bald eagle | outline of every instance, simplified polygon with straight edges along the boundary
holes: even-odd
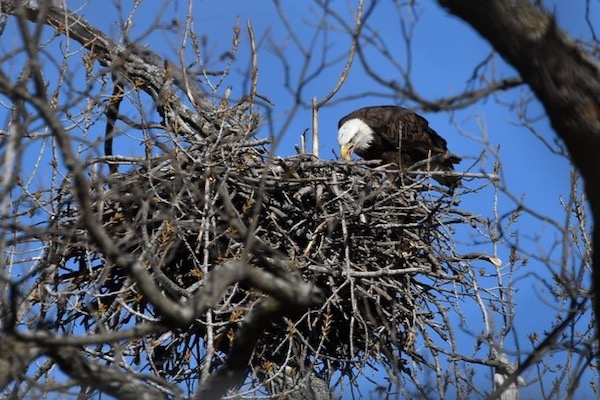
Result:
[[[393,164],[403,171],[422,161],[422,165],[418,165],[415,169],[434,171],[454,171],[453,164],[459,163],[462,159],[448,151],[446,141],[431,128],[425,118],[407,109],[396,106],[375,106],[358,109],[347,115],[340,120],[338,126],[338,142],[341,148],[341,157],[346,160],[351,160],[353,152],[365,160],[380,160],[385,164]],[[439,174],[432,174],[433,179],[448,187],[458,186],[461,177]]]

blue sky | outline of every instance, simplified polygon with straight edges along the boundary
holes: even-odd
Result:
[[[551,154],[543,143],[520,125],[515,111],[497,104],[516,101],[523,96],[532,96],[527,90],[517,88],[453,113],[422,113],[430,122],[431,126],[446,138],[450,149],[465,159],[464,165],[477,158],[484,149],[478,141],[464,135],[459,130],[476,139],[485,133],[492,147],[499,146],[506,186],[518,197],[525,196],[526,204],[537,211],[560,219],[562,214],[559,197],[568,193],[570,166],[565,159]],[[424,0],[414,8],[414,17],[419,20],[414,31],[411,75],[415,89],[429,101],[461,93],[476,64],[491,52],[488,45],[463,22],[449,15],[432,0]],[[230,49],[233,34],[232,27],[238,19],[242,30],[242,42],[232,76],[225,82],[219,94],[228,86],[232,86],[232,97],[238,97],[247,92],[240,79],[249,59],[247,20],[252,23],[258,40],[267,34],[275,44],[288,46],[287,58],[292,78],[298,75],[301,62],[270,0],[206,0],[194,2],[194,31],[199,35],[206,35],[214,60]],[[540,333],[551,326],[553,310],[545,303],[549,298],[535,280],[521,279],[516,284],[516,323],[521,349],[528,349],[527,334],[533,331]],[[265,41],[259,50],[259,92],[274,103],[275,132],[283,124],[293,100],[283,86],[283,67]],[[332,150],[339,153],[336,138],[338,118],[361,106],[394,103],[393,99],[369,96],[322,108],[320,115],[320,138],[321,158],[333,158]],[[132,37],[139,35],[156,16],[167,22],[175,14],[184,22],[187,1],[179,0],[170,3],[162,9],[156,6],[162,2],[143,2],[136,17]],[[311,2],[282,1],[284,8],[300,39],[309,41],[320,12]],[[556,12],[559,25],[578,37],[587,37],[588,31],[583,23],[584,3],[558,1],[545,3]],[[536,252],[535,246],[550,245],[553,233],[545,224],[524,215],[518,225],[512,228],[521,236],[521,244]],[[79,11],[85,18],[115,38],[118,33],[117,20],[112,3],[93,2]],[[307,109],[301,109],[285,132],[276,151],[281,156],[294,154],[302,131],[310,128],[311,112]],[[304,89],[303,100],[308,103],[313,96],[319,99],[331,90],[344,64],[337,64],[327,70]],[[398,44],[391,47],[402,64],[405,53],[401,43],[397,15],[380,11],[370,22],[387,37],[398,37]],[[177,63],[176,53],[180,40],[178,36],[161,32],[142,38],[141,43]],[[356,60],[348,80],[337,96],[342,97],[367,91],[384,91],[366,76]],[[461,203],[461,207],[486,216],[493,216],[493,191],[488,190],[479,195],[470,195]],[[345,35],[331,33],[331,56],[343,56],[351,40]],[[493,64],[496,76],[508,78],[516,74],[497,57]],[[535,126],[542,137],[553,142],[555,135],[543,117]],[[356,2],[334,0],[332,6],[348,18]],[[517,274],[524,277],[530,272],[548,274],[546,268],[533,262]],[[500,196],[498,208],[501,213],[514,208],[514,203],[505,196]],[[477,322],[480,318],[473,305],[464,304],[465,312]],[[380,72],[394,78],[395,71],[383,63],[376,65]],[[536,104],[529,109],[530,115],[544,115],[540,106]],[[479,166],[486,172],[491,172],[493,160],[489,159]],[[534,383],[525,392],[534,397],[540,388]],[[505,262],[508,251],[506,247],[498,249],[498,254]],[[131,1],[122,1],[123,10],[131,10]],[[467,250],[469,238],[458,238]],[[73,10],[81,2],[68,2]],[[543,236],[538,242],[527,237]],[[214,68],[222,67],[223,63],[215,62]],[[412,103],[401,103],[407,107],[414,107]],[[507,348],[514,349],[514,344],[507,343]],[[320,54],[312,54],[317,61]],[[479,268],[489,268],[481,263]]]

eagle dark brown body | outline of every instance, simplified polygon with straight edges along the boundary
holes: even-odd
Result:
[[[396,106],[376,106],[362,108],[355,111],[342,118],[338,123],[340,145],[344,145],[345,138],[343,138],[342,128],[347,122],[357,119],[363,122],[372,130],[372,137],[368,137],[368,145],[362,145],[352,146],[352,140],[350,140],[350,149],[364,160],[381,160],[385,164],[396,164],[403,172],[416,163],[428,159],[431,160],[416,169],[421,170],[442,171],[454,171],[453,164],[459,163],[461,159],[448,151],[446,140],[429,127],[427,120],[412,111]],[[458,185],[461,177],[451,176],[433,175],[433,178],[442,184],[450,187]],[[346,125],[345,130],[350,126],[354,129],[359,128],[354,136],[366,135],[366,128],[355,121]],[[351,136],[346,132],[346,137]]]

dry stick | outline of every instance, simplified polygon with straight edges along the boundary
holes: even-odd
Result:
[[[347,78],[353,61],[362,25],[362,13],[364,4],[364,0],[360,0],[358,5],[356,18],[355,21],[355,28],[349,55],[343,70],[335,86],[321,101],[317,101],[316,96],[312,100],[312,138],[313,142],[312,147],[313,154],[317,157],[319,156],[319,136],[318,113],[321,107],[327,103],[339,90]]]
[[[182,41],[178,55],[181,68],[181,73],[186,95],[196,110],[199,110],[199,106],[197,101],[190,89],[191,88],[189,76],[186,66],[185,54],[187,47],[187,41],[193,28],[192,26],[193,22],[192,17],[193,1],[189,1],[188,4],[186,20],[185,27],[183,33]]]
[[[120,79],[115,72],[112,75],[114,88],[112,94],[109,98],[108,105],[105,112],[106,118],[106,124],[104,140],[104,148],[105,156],[108,158],[113,156],[113,142],[115,134],[115,126],[118,115],[119,108],[124,96],[124,88]],[[118,173],[118,164],[109,162],[108,163],[109,170],[111,175]]]
[[[152,334],[167,332],[171,328],[161,322],[153,322],[139,324],[129,329],[119,331],[96,334],[87,333],[83,336],[51,335],[47,332],[26,332],[28,331],[19,332],[19,338],[25,341],[38,343],[50,347],[59,345],[78,346],[82,346],[96,344],[104,344],[139,338]]]
[[[316,97],[313,97],[312,102],[312,125],[313,129],[312,140],[312,153],[315,157],[319,158],[319,136],[318,125],[318,103]]]
[[[252,108],[254,101],[257,94],[258,78],[258,73],[257,50],[256,43],[252,25],[248,20],[247,25],[248,34],[250,39],[251,61],[252,65],[251,74],[251,84],[250,97],[249,102]]]
[[[200,231],[198,237],[198,241],[202,240],[204,243],[202,269],[202,273],[206,276],[209,272],[210,254],[209,254],[211,234],[210,225],[211,220],[210,207],[213,203],[210,198],[212,183],[211,178],[205,178],[204,193],[204,205]],[[213,310],[209,310],[205,315],[206,319],[206,356],[204,361],[201,366],[200,382],[202,382],[202,378],[210,376],[210,368],[215,350],[214,345],[214,335]]]

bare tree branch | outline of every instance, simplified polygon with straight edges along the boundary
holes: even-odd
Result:
[[[82,384],[104,392],[119,399],[165,399],[169,398],[163,389],[168,389],[169,394],[176,398],[181,398],[181,392],[179,388],[155,377],[152,383],[155,385],[164,387],[162,389],[156,388],[144,381],[141,377],[136,374],[116,368],[90,361],[80,353],[78,349],[66,346],[62,346],[57,348],[51,348],[49,353],[64,372]]]
[[[580,171],[584,181],[595,222],[593,237],[593,293],[600,293],[600,223],[600,178],[600,159],[597,155],[597,150],[600,146],[600,72],[597,61],[588,56],[583,50],[558,28],[553,17],[539,5],[533,4],[527,0],[508,1],[504,0],[468,1],[440,0],[440,4],[473,26],[510,63],[517,69],[526,83],[530,86],[544,106],[555,131],[564,140],[573,161]],[[600,302],[596,297],[594,309],[596,316],[600,315]]]

